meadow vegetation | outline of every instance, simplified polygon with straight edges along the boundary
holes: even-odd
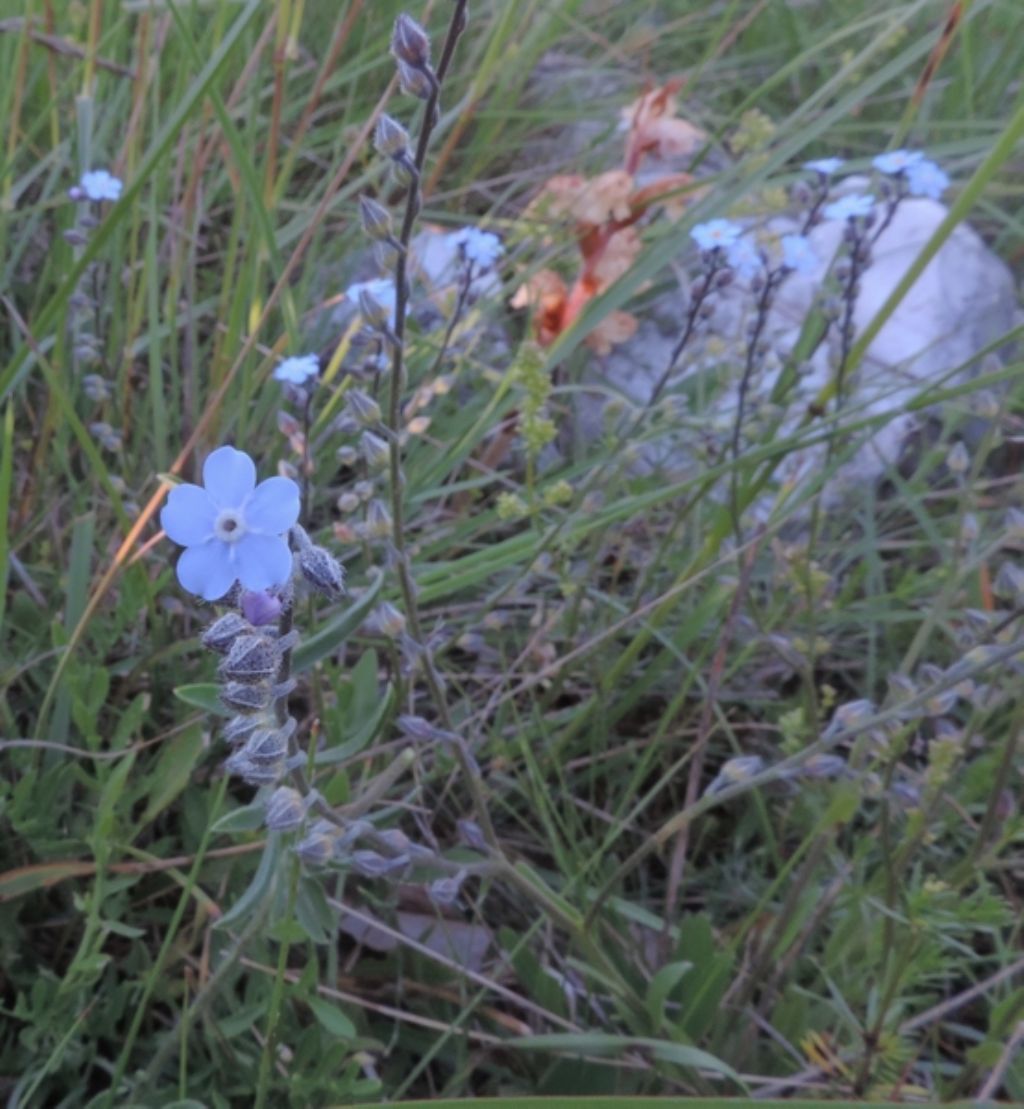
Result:
[[[1024,35],[1019,0],[475,0],[459,37],[460,0],[430,0],[410,14],[431,32],[429,77],[414,34],[394,46],[398,0],[8,1],[0,6],[0,100],[6,125],[0,188],[0,1092],[10,1106],[323,1106],[415,1098],[586,1095],[917,1101],[1024,1096],[1024,821],[1020,813],[1024,574],[1021,335],[1012,332],[912,397],[921,434],[881,479],[823,501],[828,480],[897,414],[843,406],[871,335],[851,336],[820,402],[784,421],[797,356],[767,405],[722,426],[706,415],[711,396],[744,391],[756,366],[686,362],[721,267],[709,224],[807,203],[805,161],[837,156],[877,185],[880,152],[922,148],[951,178],[933,254],[965,219],[1018,272],[1023,252]],[[175,572],[189,530],[205,459],[227,443],[249,455],[273,496],[275,560],[289,535],[301,587],[264,612],[262,562],[226,606],[212,565]],[[589,372],[672,289],[679,289],[680,378],[666,379],[647,406],[612,397],[596,433],[579,422]],[[581,234],[579,192],[557,212],[537,199],[645,157],[621,112],[660,89],[693,143],[688,172],[639,199],[631,179]],[[461,228],[452,287],[426,280],[415,252]],[[805,322],[801,357],[842,317],[842,290]],[[670,431],[691,451],[683,468],[636,464]],[[821,464],[787,472],[786,459],[816,443]],[[262,756],[255,757],[245,701],[255,697]],[[609,280],[609,237],[629,226]],[[244,504],[224,527],[257,530]]]

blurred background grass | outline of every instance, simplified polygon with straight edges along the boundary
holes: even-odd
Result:
[[[1024,1070],[1004,1049],[1024,1010],[1020,968],[1019,676],[1004,666],[986,678],[1000,693],[958,721],[985,742],[947,757],[916,756],[928,803],[906,818],[842,780],[780,795],[765,788],[708,814],[692,829],[683,902],[663,921],[667,854],[618,870],[681,810],[704,702],[713,694],[709,765],[746,751],[791,754],[815,736],[837,702],[883,697],[888,675],[957,661],[963,609],[983,607],[1007,506],[1020,505],[1017,448],[993,439],[979,455],[967,489],[933,483],[954,423],[880,504],[872,491],[823,527],[814,550],[787,549],[773,527],[746,579],[722,541],[732,532],[719,501],[699,495],[723,470],[671,484],[610,469],[602,505],[571,503],[558,532],[499,520],[493,497],[520,477],[465,468],[522,398],[509,370],[467,347],[451,369],[458,387],[433,402],[430,433],[411,442],[407,463],[417,575],[429,624],[442,621],[462,647],[442,660],[453,703],[484,768],[502,840],[583,915],[611,879],[599,940],[627,987],[617,994],[550,919],[501,888],[474,887],[453,952],[424,953],[400,926],[389,950],[358,946],[329,910],[294,933],[277,1062],[278,1104],[317,1105],[380,1097],[507,1093],[802,1092],[889,1096],[974,1094],[1000,1064],[1007,1095],[1024,1099]],[[206,616],[180,594],[152,516],[159,475],[175,466],[187,478],[207,449],[232,440],[270,469],[288,450],[276,427],[280,390],[268,380],[274,357],[336,342],[323,308],[367,268],[354,199],[380,178],[366,135],[381,105],[408,120],[409,103],[392,96],[388,42],[397,2],[13,3],[0,4],[2,343],[0,819],[0,1079],[13,1105],[101,1105],[113,1077],[125,1080],[110,1104],[250,1104],[282,924],[241,927],[238,962],[217,977],[227,938],[209,927],[246,889],[263,849],[259,833],[211,834],[214,821],[249,798],[220,775],[208,716],[175,698],[173,688],[208,677],[193,640]],[[486,219],[530,266],[573,256],[571,242],[532,242],[517,216],[549,175],[593,169],[596,154],[559,158],[560,135],[583,119],[613,133],[620,109],[649,85],[684,76],[684,114],[733,152],[754,108],[772,124],[766,142],[719,173],[703,209],[712,215],[808,156],[867,157],[892,145],[924,146],[962,182],[1007,135],[1023,99],[1024,31],[1019,0],[883,2],[490,0],[474,4],[445,95],[422,218],[449,226]],[[970,217],[994,250],[1016,266],[1024,243],[1019,149],[989,179]],[[446,846],[468,800],[442,760],[399,796]],[[321,705],[373,699],[378,675],[359,639],[315,680]],[[105,164],[126,181],[125,194],[78,243],[81,213],[65,196],[83,170]],[[678,250],[685,231],[666,233],[593,314],[616,307]],[[319,454],[314,529],[330,537],[333,499],[344,487],[331,447]],[[557,346],[556,410],[563,414],[586,354],[575,331]],[[340,768],[331,788],[347,794],[396,750],[388,736]],[[1009,427],[1020,406],[1019,363],[984,373],[957,400],[1003,383]],[[802,652],[806,665],[780,670],[760,649],[773,635]],[[555,472],[579,486],[604,459],[599,444]],[[391,920],[392,893],[348,886],[355,905]],[[528,326],[497,298],[484,306],[518,343]],[[414,382],[435,356],[427,335],[410,358]],[[735,635],[736,604],[756,620],[758,638]],[[411,12],[439,34],[449,5]],[[699,1047],[743,1079],[695,1067]],[[983,537],[968,553],[958,539],[969,514]],[[354,584],[366,583],[358,550],[344,552]],[[97,400],[82,385],[90,373],[108,382]],[[492,953],[477,967],[466,953],[478,941]]]

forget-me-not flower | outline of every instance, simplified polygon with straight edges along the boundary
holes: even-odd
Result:
[[[744,236],[737,239],[726,248],[726,256],[729,266],[741,277],[749,280],[763,267],[763,260],[760,252],[749,237]]]
[[[923,160],[924,156],[922,152],[901,149],[877,155],[872,161],[873,166],[882,173],[889,175],[897,175],[906,172],[909,168]]]
[[[845,163],[844,159],[837,157],[830,157],[809,161],[804,163],[803,168],[808,171],[817,173],[824,177],[829,177],[835,174]]]
[[[490,269],[503,255],[503,246],[499,237],[494,233],[481,230],[475,227],[467,226],[453,233],[452,242],[463,254],[466,260],[482,269]]]
[[[345,298],[358,307],[360,299],[360,293],[366,293],[386,310],[389,327],[394,327],[396,303],[396,291],[394,283],[391,279],[381,278],[352,284],[345,292]]]
[[[823,213],[825,218],[831,220],[844,221],[860,217],[865,217],[873,211],[875,204],[875,198],[868,194],[848,194],[825,206]]]
[[[812,273],[817,269],[818,260],[811,244],[805,236],[797,234],[789,234],[782,237],[781,242],[783,257],[783,262],[786,267],[799,273],[806,274]]]
[[[272,477],[256,485],[256,467],[248,454],[226,445],[210,453],[203,467],[204,487],[192,484],[177,485],[170,493],[161,514],[161,524],[169,538],[186,549],[178,561],[176,570],[179,582],[186,590],[211,602],[225,595],[236,580],[249,590],[261,590],[287,582],[292,573],[292,557],[286,534],[299,518],[300,496],[298,485],[287,477]]]
[[[319,372],[319,359],[318,355],[311,353],[305,355],[289,357],[281,362],[273,371],[273,377],[279,381],[299,386],[303,385],[312,377],[316,376]]]
[[[922,160],[909,168],[906,174],[907,188],[910,195],[935,199],[939,199],[948,187],[950,183],[949,177],[936,163],[929,160]]]
[[[697,225],[691,229],[690,234],[702,251],[711,251],[717,248],[727,248],[734,244],[742,232],[742,227],[731,220],[718,218]]]
[[[77,186],[70,190],[71,199],[84,199],[92,201],[115,201],[119,199],[123,188],[123,182],[118,178],[104,169],[89,171],[83,174]]]

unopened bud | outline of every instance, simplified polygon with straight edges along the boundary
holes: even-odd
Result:
[[[460,870],[455,876],[438,879],[432,882],[428,888],[428,895],[433,903],[441,907],[450,907],[456,903],[462,885],[467,875],[465,870]]]
[[[428,68],[416,68],[398,59],[397,66],[400,90],[404,93],[422,100],[429,99],[437,79],[432,79]]]
[[[337,449],[336,457],[341,465],[348,466],[353,466],[358,459],[358,452],[356,448],[350,445],[346,445]]]
[[[390,454],[390,450],[386,441],[369,430],[363,432],[360,438],[360,448],[367,465],[372,469],[382,469],[388,465]]]
[[[227,656],[218,669],[220,676],[230,681],[251,685],[267,681],[276,675],[280,665],[280,652],[276,642],[263,635],[243,635],[237,637],[232,644]]]
[[[353,492],[347,492],[342,494],[337,498],[336,505],[339,511],[346,514],[354,511],[360,507],[361,502],[360,498]]]
[[[305,864],[313,866],[323,865],[330,861],[334,854],[338,838],[338,830],[328,822],[323,820],[317,822],[306,837],[295,848],[296,853]]]
[[[338,599],[345,591],[344,571],[340,563],[324,547],[311,546],[299,553],[298,560],[300,572],[308,583],[330,599]]]
[[[346,402],[349,409],[357,421],[366,426],[376,425],[380,423],[382,416],[380,407],[376,400],[360,390],[353,389],[346,394]]]
[[[376,299],[368,289],[364,288],[358,292],[358,304],[360,313],[366,325],[380,331],[387,330],[390,321],[388,309]]]
[[[374,144],[378,152],[387,157],[394,159],[408,158],[409,136],[405,128],[389,115],[382,114],[376,126]]]
[[[365,526],[365,534],[372,539],[384,539],[390,537],[392,533],[393,523],[391,515],[384,503],[378,499],[374,499],[368,504]]]
[[[352,491],[361,503],[365,503],[373,497],[375,490],[375,486],[373,482],[368,480],[363,480],[356,482],[353,486]]]
[[[291,831],[300,826],[304,820],[305,808],[301,794],[291,787],[281,786],[274,791],[267,803],[265,813],[265,826],[272,831]]]
[[[278,620],[284,608],[284,604],[280,598],[263,590],[247,590],[242,593],[240,605],[243,614],[253,627],[259,627],[268,625]]]
[[[238,637],[244,633],[250,633],[252,629],[247,620],[237,613],[229,612],[219,618],[204,631],[200,638],[201,644],[208,649],[219,654],[227,655]]]
[[[949,451],[947,455],[946,462],[948,469],[954,474],[959,476],[963,474],[969,469],[970,463],[970,455],[967,448],[963,442],[958,440]]]
[[[113,392],[107,380],[98,374],[88,374],[82,378],[83,389],[87,397],[94,402],[101,403],[109,399]]]
[[[359,201],[359,211],[362,228],[365,234],[371,239],[377,241],[385,241],[393,236],[393,228],[392,219],[387,209],[377,202],[366,196],[360,196]]]
[[[391,51],[395,58],[415,68],[423,68],[429,64],[430,56],[430,43],[428,35],[420,24],[406,13],[400,13],[395,22],[391,42]]]
[[[406,622],[402,613],[390,602],[384,602],[374,610],[369,622],[374,630],[390,639],[396,639],[405,632]]]
[[[356,871],[366,877],[375,878],[402,872],[408,868],[411,859],[406,855],[400,855],[392,858],[388,858],[370,850],[356,850],[351,857],[351,864]]]

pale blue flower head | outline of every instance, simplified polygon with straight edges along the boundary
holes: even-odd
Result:
[[[923,160],[909,167],[906,176],[908,193],[913,196],[926,197],[933,199],[939,199],[951,183],[946,173],[935,163],[929,160]]]
[[[345,293],[346,298],[353,304],[358,307],[361,293],[365,293],[384,308],[390,328],[394,326],[396,303],[396,289],[393,281],[386,278],[380,278],[355,283],[348,288]]]
[[[802,274],[811,274],[818,268],[818,259],[810,242],[805,236],[797,234],[789,234],[782,237],[781,242],[783,257],[783,263],[787,268]]]
[[[106,170],[101,169],[85,172],[79,182],[70,192],[72,199],[83,199],[93,201],[115,201],[119,199],[123,189],[123,182]]]
[[[471,226],[467,226],[453,233],[452,242],[463,254],[467,261],[484,270],[489,269],[501,258],[504,249],[501,241],[497,235]]]
[[[319,372],[319,356],[312,353],[304,355],[289,357],[281,362],[273,371],[273,377],[280,382],[301,386],[307,383],[309,379],[316,376]]]
[[[809,161],[804,163],[803,168],[808,171],[816,173],[824,177],[829,177],[835,174],[845,163],[844,159],[837,157],[830,157]]]
[[[210,453],[203,467],[204,486],[180,484],[171,491],[161,514],[161,524],[169,538],[186,549],[178,560],[176,571],[179,582],[188,591],[210,601],[220,599],[237,581],[248,590],[262,590],[288,582],[292,572],[292,557],[286,533],[297,522],[301,503],[298,484],[285,477],[272,477],[256,485],[256,466],[247,454],[227,445]]]
[[[924,159],[923,152],[900,149],[893,151],[887,152],[877,156],[872,160],[872,164],[879,172],[889,175],[897,175],[907,172],[911,167]]]
[[[752,240],[745,236],[737,239],[726,248],[726,256],[729,266],[741,277],[748,280],[755,276],[763,267],[763,260],[760,252]]]
[[[718,248],[728,248],[737,240],[742,232],[742,226],[730,220],[718,218],[697,225],[691,229],[690,234],[701,250],[709,252]]]
[[[868,194],[848,194],[825,206],[822,213],[826,219],[840,221],[844,221],[867,216],[873,211],[875,204],[875,198]]]

